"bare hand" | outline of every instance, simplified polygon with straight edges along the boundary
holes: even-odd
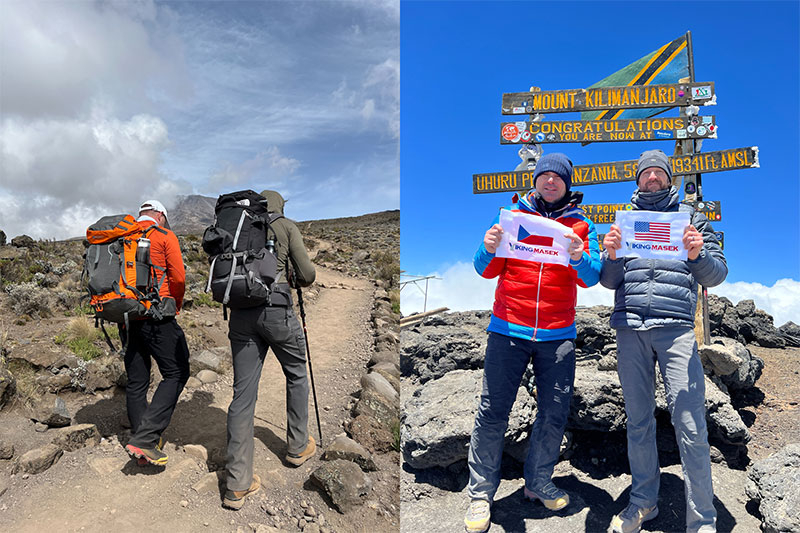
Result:
[[[682,240],[684,245],[688,252],[688,259],[693,260],[697,259],[703,247],[703,239],[702,234],[699,233],[693,225],[690,225],[685,228]]]
[[[608,254],[608,257],[612,260],[616,260],[616,251],[621,248],[621,233],[618,226],[612,225],[609,231],[605,236],[603,241],[603,245]]]
[[[501,224],[495,224],[486,232],[483,243],[485,247],[488,252],[494,254],[499,246],[502,236],[503,230]]]
[[[576,233],[572,232],[568,232],[564,234],[564,237],[569,238],[571,241],[568,247],[567,251],[570,257],[574,261],[579,261],[583,255],[584,249],[584,242]]]

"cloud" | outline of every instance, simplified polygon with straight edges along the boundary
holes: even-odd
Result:
[[[480,277],[475,271],[471,263],[459,262],[452,265],[446,265],[436,271],[423,275],[441,278],[428,280],[427,310],[443,307],[447,307],[452,311],[481,310],[492,309],[496,279],[488,280]],[[776,328],[790,320],[800,325],[800,281],[783,278],[770,287],[757,283],[739,282],[722,284],[708,291],[714,294],[726,297],[735,304],[742,300],[753,299],[756,306],[773,316]],[[405,315],[423,311],[425,281],[418,281],[416,285],[409,283],[401,289],[401,312]],[[585,306],[604,305],[613,306],[613,292],[598,284],[588,289],[578,288],[578,305]],[[405,277],[400,281],[406,281],[411,278]]]
[[[724,283],[708,291],[719,296],[724,296],[735,304],[742,300],[749,299],[753,300],[757,308],[762,309],[773,317],[774,325],[778,327],[789,321],[800,324],[800,281],[791,279],[782,279],[775,282],[771,287],[758,283],[742,282]]]
[[[287,205],[287,216],[299,220],[324,219],[359,215],[389,209],[396,209],[399,203],[400,176],[397,162],[390,155],[384,156],[379,149],[358,161],[348,162],[331,174],[319,178],[299,173],[286,183],[285,197],[293,201]],[[264,187],[274,188],[269,182],[263,182]]]
[[[157,8],[152,1],[107,3],[95,2],[13,2],[4,2],[0,22],[0,47],[3,51],[3,73],[0,106],[4,113],[28,118],[51,117],[73,117],[84,115],[101,102],[114,104],[116,113],[134,114],[149,103],[149,93],[156,91],[181,97],[190,91],[183,66],[183,47],[164,27],[155,24],[159,13],[164,20],[169,20],[169,9]]]
[[[366,79],[363,85],[365,92],[371,96],[367,101],[372,103],[372,112],[370,116],[374,114],[376,103],[380,111],[378,115],[385,124],[392,138],[399,139],[400,131],[400,122],[399,118],[400,110],[400,66],[399,61],[390,58],[379,64],[372,67],[367,73]]]
[[[299,160],[289,157],[283,156],[277,146],[271,146],[260,152],[253,158],[238,164],[227,163],[224,168],[212,175],[208,181],[202,188],[207,194],[216,195],[223,191],[246,188],[254,181],[267,181],[272,189],[281,189],[285,187],[288,178],[292,176],[302,165]]]
[[[167,128],[159,118],[147,115],[137,115],[126,121],[106,116],[98,109],[90,119],[45,119],[24,121],[16,118],[7,118],[0,123],[1,155],[0,170],[3,176],[0,198],[3,230],[11,237],[24,233],[35,238],[67,238],[82,234],[88,224],[101,215],[111,212],[129,212],[147,197],[158,196],[167,204],[177,194],[189,192],[190,188],[184,181],[167,179],[159,172],[160,154],[169,144]]]

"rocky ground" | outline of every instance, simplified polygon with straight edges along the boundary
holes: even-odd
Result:
[[[262,373],[255,422],[255,471],[261,475],[263,487],[238,513],[219,506],[224,485],[225,417],[232,394],[229,350],[221,308],[209,306],[201,291],[205,267],[197,236],[180,237],[188,270],[189,306],[178,319],[189,340],[193,372],[165,435],[169,464],[164,468],[137,466],[122,448],[128,437],[124,403],[124,377],[119,357],[107,354],[101,339],[94,337],[89,348],[72,343],[77,322],[89,322],[72,299],[81,287],[75,275],[81,243],[41,243],[0,247],[0,270],[4,290],[0,298],[0,428],[0,529],[71,531],[288,531],[323,532],[390,531],[399,529],[399,455],[397,448],[399,381],[397,314],[392,310],[397,279],[391,279],[392,261],[377,257],[387,249],[397,251],[389,239],[398,232],[399,215],[381,217],[372,230],[387,240],[366,248],[346,233],[327,232],[328,223],[316,223],[324,239],[308,229],[308,244],[318,268],[318,283],[304,291],[309,339],[323,438],[317,455],[298,469],[285,464],[285,386],[278,362],[269,354]],[[334,265],[320,256],[320,250],[336,250],[351,257]],[[309,431],[318,438],[311,397]],[[380,267],[390,271],[389,278],[378,279]],[[354,252],[365,251],[367,256],[353,262]],[[87,362],[79,354],[96,354]],[[368,227],[374,220],[361,221]]]
[[[791,531],[800,526],[791,516],[800,515],[800,459],[796,448],[800,442],[800,382],[797,378],[800,356],[793,323],[776,330],[769,316],[744,301],[737,306],[716,298],[712,300],[712,346],[700,350],[706,370],[707,408],[719,531],[758,531],[763,520],[767,531]],[[480,388],[482,362],[489,312],[447,313],[426,319],[419,325],[404,329],[401,339],[403,425],[401,430],[404,462],[401,480],[402,531],[458,531],[468,502],[466,455]],[[606,531],[613,515],[626,506],[630,488],[630,477],[626,457],[623,402],[616,372],[616,348],[612,331],[607,327],[609,308],[579,309],[575,392],[563,452],[553,480],[570,493],[573,502],[563,512],[551,513],[539,504],[523,503],[521,458],[536,403],[526,387],[521,387],[509,422],[501,484],[493,509],[492,531]],[[678,452],[662,393],[657,396],[658,441],[662,468],[659,518],[647,523],[643,531],[679,532],[685,529],[684,490]]]

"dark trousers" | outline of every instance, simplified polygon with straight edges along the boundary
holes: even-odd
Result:
[[[173,317],[158,322],[152,321],[131,321],[128,332],[129,340],[124,359],[128,382],[126,390],[127,410],[132,429],[130,444],[145,448],[153,448],[168,425],[180,395],[189,376],[189,352],[184,333]],[[150,383],[151,357],[156,361],[162,378],[148,406],[147,393]]]
[[[528,362],[533,361],[537,400],[537,414],[531,430],[529,447],[524,466],[525,485],[530,490],[539,490],[550,482],[557,461],[569,413],[575,372],[575,339],[544,341],[533,341],[489,332],[484,365],[483,385],[468,454],[468,463],[470,474],[468,493],[471,499],[483,499],[492,502],[500,482],[502,453],[509,416]]]
[[[308,443],[308,386],[304,333],[291,307],[261,306],[247,309],[230,309],[229,338],[231,342],[234,373],[233,398],[229,407],[227,419],[227,489],[236,491],[247,489],[250,485],[253,473],[254,439],[254,415],[261,372],[267,350],[271,348],[281,365],[286,381],[287,447],[289,453],[301,453]]]

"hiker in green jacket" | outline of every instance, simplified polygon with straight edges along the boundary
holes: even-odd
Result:
[[[227,487],[223,502],[225,507],[237,510],[243,506],[246,497],[260,488],[260,478],[253,473],[254,433],[254,414],[261,372],[267,349],[271,348],[281,365],[286,379],[287,445],[286,463],[296,466],[301,465],[316,453],[316,444],[308,429],[308,383],[304,334],[292,307],[290,267],[298,286],[304,287],[312,284],[315,278],[315,269],[309,258],[300,233],[295,223],[283,216],[284,199],[277,191],[265,190],[260,194],[266,198],[270,214],[267,248],[272,244],[276,256],[279,276],[273,286],[268,304],[242,309],[230,309],[229,334],[232,349],[234,376],[234,395],[228,410],[227,425],[228,442],[226,463]]]

